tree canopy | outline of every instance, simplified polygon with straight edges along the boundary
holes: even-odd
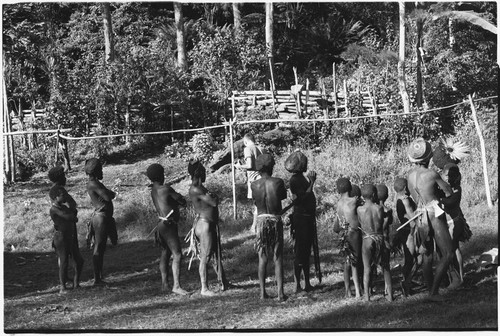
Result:
[[[76,135],[88,133],[92,124],[98,123],[106,133],[123,127],[123,111],[133,105],[138,109],[134,131],[164,130],[172,125],[164,118],[159,118],[173,106],[181,113],[187,125],[197,126],[208,123],[218,123],[227,110],[227,97],[232,90],[269,89],[269,69],[265,46],[265,9],[263,3],[243,3],[238,6],[239,30],[235,31],[233,23],[233,7],[228,3],[182,3],[184,44],[187,67],[177,67],[179,49],[173,3],[153,2],[118,2],[109,4],[114,52],[113,62],[106,62],[104,11],[100,3],[31,3],[3,4],[3,65],[9,103],[14,109],[19,106],[46,108],[50,116],[45,122],[54,126],[73,127]],[[301,82],[309,79],[313,87],[325,82],[331,88],[332,63],[336,62],[339,79],[360,78],[367,80],[395,110],[400,110],[402,105],[397,86],[397,53],[399,45],[399,19],[397,2],[317,3],[279,3],[274,4],[273,36],[276,87],[288,89],[294,82],[293,67],[297,68]],[[417,18],[424,24],[420,27],[423,99],[428,108],[454,103],[472,92],[481,96],[496,94],[498,82],[496,20],[496,2],[427,3],[416,5],[407,3],[405,15],[406,83],[412,105],[415,106],[417,79]]]

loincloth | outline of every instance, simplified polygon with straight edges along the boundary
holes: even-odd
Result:
[[[73,248],[75,245],[75,233],[73,230],[63,231],[59,230],[55,230],[54,235],[52,242],[52,247],[57,251],[62,248],[70,255],[72,255]]]
[[[194,220],[192,229],[188,233],[185,238],[185,241],[189,243],[188,255],[193,253],[192,258],[196,256],[200,260],[200,252],[201,250],[199,237],[195,233],[198,223],[203,222],[207,223],[211,227],[214,223],[206,218],[198,216]],[[213,236],[214,240],[214,244],[212,244],[212,248],[209,252],[208,256],[209,260],[213,254],[217,252],[217,245],[216,243],[218,238],[217,233],[210,229],[210,232]]]
[[[341,227],[339,244],[338,246],[340,250],[339,252],[341,256],[345,258],[345,262],[346,262],[356,267],[358,260],[358,254],[354,248],[349,240],[349,234],[358,231],[358,229],[351,228],[345,217],[339,218],[340,226]]]
[[[454,241],[458,241],[465,242],[469,240],[471,238],[472,234],[470,228],[463,215],[460,215],[448,221],[450,232]]]
[[[159,246],[163,249],[168,249],[168,245],[166,241],[164,236],[160,233],[159,227],[162,223],[166,226],[175,225],[178,223],[173,219],[172,218],[164,219],[163,217],[159,217],[159,220],[157,225],[155,229],[155,246]]]
[[[363,240],[366,239],[370,239],[374,242],[373,247],[373,252],[371,262],[371,266],[379,265],[381,262],[383,253],[385,248],[384,237],[382,234],[376,233],[371,233],[369,234],[365,232],[363,232]]]
[[[193,226],[186,236],[184,241],[189,243],[189,248],[187,252],[188,257],[190,254],[191,256],[189,263],[188,268],[189,271],[194,258],[201,260],[201,246],[199,237],[195,233],[197,225],[202,221],[208,224],[210,229],[210,233],[213,237],[213,241],[211,249],[208,253],[208,262],[215,254],[215,264],[216,272],[218,277],[218,281],[223,281],[222,276],[222,255],[220,237],[220,233],[218,223],[214,223],[208,219],[198,215],[194,221]]]
[[[418,207],[416,211],[422,213],[419,217],[415,219],[415,226],[411,230],[407,240],[407,246],[411,254],[426,254],[433,251],[433,233],[430,216],[438,217],[445,213],[439,206],[437,201],[434,200],[426,204],[419,202]]]
[[[96,210],[92,214],[87,223],[87,230],[86,241],[88,247],[93,248],[95,241],[95,229],[93,224],[93,220],[95,216],[100,216],[105,218],[106,236],[110,238],[112,244],[116,246],[118,237],[117,234],[116,222],[113,216],[104,212]]]
[[[273,255],[275,247],[279,244],[283,244],[283,225],[282,221],[281,216],[277,215],[266,214],[262,214],[257,216],[256,221],[256,236],[255,247],[258,252],[262,252],[267,255]],[[278,258],[278,255],[274,256]]]

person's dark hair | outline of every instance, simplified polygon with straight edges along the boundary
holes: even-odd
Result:
[[[273,168],[275,164],[275,163],[274,159],[272,155],[267,153],[266,153],[259,155],[256,159],[256,164],[255,162],[256,169],[257,171],[262,172],[272,173]]]
[[[93,175],[98,168],[102,169],[102,165],[100,161],[96,158],[90,158],[92,159],[88,159],[85,163],[85,167],[84,169],[86,174],[91,175]]]
[[[189,173],[191,177],[200,178],[206,173],[206,170],[202,163],[198,160],[194,159],[192,159],[189,161],[188,168],[188,173]]]
[[[245,138],[253,142],[255,142],[255,140],[254,135],[250,133],[246,133],[244,136],[244,138]]]
[[[459,167],[451,167],[448,171],[448,183],[453,187],[459,186],[461,182],[461,174],[458,168]]]
[[[352,183],[351,190],[349,193],[349,197],[361,197],[361,191],[358,185]]]
[[[52,187],[49,192],[49,196],[51,200],[56,200],[54,199],[60,195],[64,195],[65,191],[65,189],[61,186],[57,186]]]
[[[54,183],[61,181],[61,179],[65,177],[65,175],[64,168],[61,166],[57,166],[52,168],[51,168],[48,173],[49,180]]]
[[[399,177],[397,177],[394,181],[394,189],[396,192],[400,192],[404,191],[405,188],[407,188],[407,179]]]
[[[387,186],[384,184],[377,184],[376,188],[377,192],[377,197],[379,201],[386,201],[388,198],[388,194],[389,192]]]
[[[352,190],[352,186],[350,180],[347,178],[341,177],[343,178],[339,178],[336,182],[336,186],[338,193],[343,194],[341,193],[349,192]]]
[[[147,169],[146,174],[149,179],[153,182],[158,182],[162,183],[164,180],[164,169],[160,164],[156,163],[150,165]]]
[[[377,194],[377,190],[375,186],[372,184],[366,184],[361,187],[361,194],[364,199],[368,199],[373,200],[375,199]]]

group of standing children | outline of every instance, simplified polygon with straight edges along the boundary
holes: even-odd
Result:
[[[402,289],[405,296],[411,292],[411,280],[418,264],[422,264],[424,277],[432,297],[436,298],[443,275],[448,271],[451,281],[450,287],[455,287],[463,283],[463,269],[459,243],[470,238],[471,234],[460,207],[461,192],[460,183],[461,177],[457,164],[447,164],[442,171],[443,177],[428,167],[432,154],[430,143],[418,138],[410,145],[408,157],[416,165],[409,173],[407,179],[398,177],[393,183],[396,196],[396,217],[385,203],[389,193],[386,185],[363,184],[360,188],[344,177],[338,179],[336,184],[340,197],[334,222],[334,231],[341,234],[341,253],[344,258],[344,276],[346,296],[351,297],[350,279],[352,274],[356,297],[360,297],[363,289],[365,301],[370,299],[374,271],[380,266],[385,280],[385,293],[389,301],[394,300],[389,262],[391,248],[394,242],[389,236],[389,228],[395,216],[403,225],[398,228],[405,256]],[[244,136],[245,148],[245,164],[234,164],[250,172],[248,197],[252,199],[255,205],[252,229],[255,234],[255,245],[259,257],[258,274],[261,299],[268,298],[265,287],[267,263],[271,256],[274,260],[279,301],[285,299],[283,288],[283,214],[293,206],[290,229],[294,242],[294,275],[296,292],[312,290],[309,276],[311,247],[317,243],[316,222],[316,200],[313,189],[317,174],[312,170],[304,177],[307,168],[307,157],[296,151],[287,160],[284,167],[293,174],[290,179],[291,204],[284,209],[281,202],[288,197],[283,179],[272,176],[275,163],[273,156],[257,147],[251,134]],[[202,295],[210,296],[215,294],[208,288],[207,267],[211,259],[223,291],[230,285],[224,274],[219,226],[218,198],[205,188],[206,171],[201,162],[192,159],[187,166],[192,182],[189,193],[196,215],[189,237],[190,251],[200,259],[199,268]],[[159,220],[155,230],[155,240],[162,250],[160,260],[162,290],[166,292],[168,285],[168,265],[172,256],[173,292],[183,295],[189,294],[179,284],[181,245],[178,234],[179,207],[187,204],[183,196],[164,183],[164,168],[159,164],[152,164],[147,169],[146,175],[152,182],[151,195]],[[52,203],[50,214],[56,230],[53,241],[59,264],[60,291],[65,293],[69,257],[73,257],[75,273],[72,286],[78,288],[83,264],[78,245],[76,230],[77,214],[76,203],[64,188],[66,180],[62,166],[49,170],[49,178],[54,184],[49,193]],[[97,158],[86,160],[85,171],[88,176],[87,190],[94,208],[88,229],[87,243],[93,245],[94,285],[103,284],[102,278],[103,258],[108,237],[115,246],[118,240],[112,202],[116,194],[102,185],[102,165]],[[435,275],[431,269],[435,243],[440,253]],[[450,230],[441,206],[452,217]],[[302,273],[304,277],[304,289],[300,283]]]

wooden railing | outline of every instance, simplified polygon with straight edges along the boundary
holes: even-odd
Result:
[[[291,90],[280,90],[272,91],[262,90],[240,91],[233,91],[232,96],[228,98],[231,101],[233,116],[238,112],[244,112],[249,109],[262,107],[271,108],[276,112],[278,118],[284,119],[303,118],[315,118],[323,116],[325,119],[332,115],[335,117],[351,117],[351,112],[348,106],[349,97],[355,94],[350,92],[346,89],[347,85],[344,84],[344,90],[337,92],[329,92],[309,90],[302,90],[296,93]],[[369,90],[360,92],[363,98],[362,105],[365,112],[364,115],[374,115],[388,113],[388,104],[384,104],[378,103],[376,98]]]

